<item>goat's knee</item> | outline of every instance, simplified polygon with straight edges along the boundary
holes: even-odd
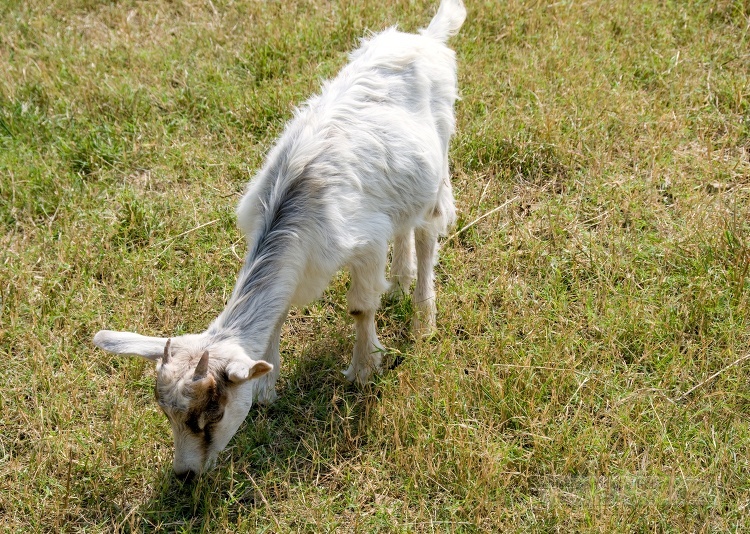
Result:
[[[351,285],[347,295],[347,302],[350,313],[356,311],[376,310],[379,306],[381,297],[388,287],[388,283],[385,277],[385,269],[387,257],[387,242],[383,243],[360,254],[356,261],[350,264]]]
[[[377,337],[375,329],[375,309],[369,310],[351,310],[350,314],[354,317],[356,337],[351,364],[343,373],[350,382],[355,382],[362,384],[369,382],[373,374],[381,373],[382,354],[384,350]]]
[[[352,281],[347,297],[348,310],[354,319],[356,337],[351,364],[344,374],[349,381],[356,381],[361,384],[367,383],[374,373],[380,373],[383,348],[378,339],[375,327],[375,313],[379,306],[381,296],[387,287],[385,276],[386,248],[385,244],[379,249],[374,251],[366,257],[361,257],[359,262],[351,266]]]

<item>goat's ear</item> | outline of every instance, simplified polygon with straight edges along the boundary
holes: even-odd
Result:
[[[168,338],[149,337],[130,332],[121,332],[106,330],[101,330],[94,337],[93,341],[95,345],[106,351],[117,354],[128,355],[137,355],[153,361],[163,357]]]
[[[226,370],[229,380],[234,383],[238,384],[254,378],[258,378],[273,370],[273,365],[262,360],[257,361],[249,359],[244,361],[232,361],[227,365]]]

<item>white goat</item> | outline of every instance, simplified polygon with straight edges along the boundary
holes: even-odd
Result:
[[[453,106],[457,96],[455,53],[444,44],[461,26],[467,14],[461,0],[443,0],[435,17],[419,35],[400,33],[394,27],[363,41],[341,73],[295,114],[242,199],[237,210],[239,224],[247,239],[249,250],[228,304],[205,332],[168,339],[104,330],[95,335],[94,344],[111,353],[138,355],[157,362],[156,399],[171,423],[175,441],[174,472],[186,476],[201,472],[212,465],[246,417],[254,399],[266,404],[276,399],[275,383],[279,373],[279,340],[281,328],[291,306],[303,305],[320,296],[335,272],[345,265],[351,272],[351,287],[347,295],[349,313],[355,318],[356,338],[351,364],[344,374],[348,380],[366,383],[380,368],[382,347],[376,335],[374,317],[382,294],[388,287],[385,275],[389,239],[394,239],[391,289],[408,288],[415,277],[413,259],[416,245],[417,271],[413,298],[417,311],[413,327],[419,335],[435,329],[435,301],[433,274],[438,237],[456,217],[449,176],[448,149],[455,122]]]

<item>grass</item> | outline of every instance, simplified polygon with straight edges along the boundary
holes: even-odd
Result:
[[[470,2],[467,23],[452,43],[459,56],[461,97],[452,156],[460,229],[483,217],[443,245],[438,273],[439,332],[429,340],[413,340],[408,330],[411,302],[385,302],[378,318],[381,338],[396,366],[369,388],[352,388],[338,377],[349,357],[353,334],[345,309],[346,274],[336,277],[323,299],[292,313],[284,328],[278,402],[270,408],[254,408],[216,470],[187,486],[172,478],[170,427],[153,400],[154,370],[142,360],[112,357],[92,347],[92,334],[105,327],[159,335],[200,331],[219,313],[232,287],[245,248],[232,214],[244,186],[296,106],[338,70],[361,34],[396,23],[410,32],[428,23],[436,2],[124,0],[11,0],[0,7],[0,527],[9,532],[741,532],[750,528],[750,117],[750,6],[743,0],[671,2]]]

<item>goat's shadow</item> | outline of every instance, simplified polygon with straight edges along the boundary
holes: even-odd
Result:
[[[290,485],[324,480],[336,466],[355,456],[368,439],[368,424],[380,398],[380,377],[372,385],[360,386],[349,384],[342,375],[344,356],[351,353],[351,341],[341,328],[331,337],[312,342],[287,371],[292,373],[279,379],[277,386],[278,398],[271,406],[254,406],[226,450],[219,457],[218,467],[190,482],[182,482],[175,478],[169,465],[163,466],[154,484],[154,492],[149,502],[141,509],[137,529],[159,529],[159,525],[170,525],[169,529],[178,528],[201,529],[212,517],[212,511],[221,509],[236,517],[256,507],[288,497]],[[411,338],[402,330],[386,344],[399,348],[384,354],[385,380],[403,360],[402,351],[408,351],[412,344]],[[385,322],[392,326],[391,321],[398,323],[400,318],[386,312]]]

